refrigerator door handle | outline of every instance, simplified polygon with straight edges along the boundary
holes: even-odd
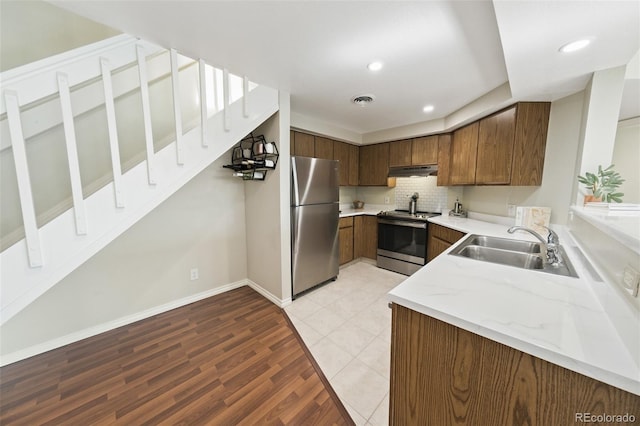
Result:
[[[292,182],[292,194],[293,196],[292,205],[298,206],[300,201],[299,192],[297,171],[295,158],[291,159]]]

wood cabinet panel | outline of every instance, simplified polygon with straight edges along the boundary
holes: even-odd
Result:
[[[354,217],[354,258],[364,257],[372,259],[377,259],[377,216],[372,216],[362,215]]]
[[[427,257],[426,261],[429,262],[441,254],[449,248],[452,244],[435,237],[429,236],[427,243]]]
[[[450,424],[489,425],[562,425],[575,424],[575,413],[640,413],[640,397],[561,367],[504,345],[398,305],[394,303],[392,311],[392,331],[390,401],[390,425],[445,425]]]
[[[345,186],[349,185],[349,171],[350,165],[349,156],[350,154],[349,145],[345,143],[337,141],[333,141],[333,159],[339,161],[339,186]]]
[[[543,171],[550,107],[550,102],[522,102],[517,104],[517,113],[512,170],[511,185],[526,186],[539,186],[542,182]]]
[[[389,167],[409,166],[411,165],[412,157],[412,142],[409,138],[409,140],[394,141],[389,143]]]
[[[290,150],[290,156],[294,156],[295,155],[294,150],[295,146],[294,139],[294,131],[290,130],[290,138],[289,142]]]
[[[386,186],[389,166],[389,143],[380,143],[382,144],[366,145],[359,147],[359,185],[364,186]]]
[[[349,217],[345,217],[339,218],[339,228],[353,227],[353,216],[347,216]]]
[[[511,172],[514,144],[514,139],[516,123],[516,106],[492,115],[479,121],[477,157],[475,183],[478,184],[509,184],[511,180]]]
[[[451,147],[450,180],[450,185],[467,185],[475,183],[475,176],[477,152],[478,134],[479,122],[475,122],[453,132]]]
[[[354,259],[354,229],[352,226],[350,227],[339,228],[339,264],[342,265],[348,263]]]
[[[433,236],[442,240],[448,242],[452,244],[456,242],[466,235],[466,234],[460,231],[456,230],[443,226],[432,223],[428,223],[428,230],[429,236]]]
[[[445,251],[454,243],[466,235],[465,233],[446,227],[431,223],[429,223],[428,226],[427,255],[427,263]]]
[[[314,157],[315,149],[315,137],[312,135],[295,131],[294,130],[294,134],[293,145],[294,149],[292,149],[293,155],[297,156]]]
[[[319,158],[333,160],[334,152],[333,154],[334,147],[333,140],[327,138],[316,136],[315,139],[315,146],[314,157]]]
[[[435,135],[412,139],[411,158],[411,165],[432,165],[438,163],[438,135]]]
[[[438,163],[437,185],[440,186],[448,186],[450,183],[449,179],[450,171],[450,163],[451,159],[450,155],[451,145],[451,134],[449,133],[447,134],[443,134],[438,136]]]
[[[353,186],[359,185],[359,146],[347,144],[349,148],[349,162],[348,181],[348,185]]]

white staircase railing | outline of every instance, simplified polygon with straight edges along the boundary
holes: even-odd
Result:
[[[200,110],[198,125],[183,133],[183,117],[180,101],[180,66],[193,60],[181,56],[173,49],[169,50],[175,140],[160,149],[155,146],[151,112],[157,105],[151,103],[148,83],[158,77],[149,66],[153,57],[166,50],[130,36],[124,35],[48,58],[1,74],[2,97],[0,116],[5,115],[10,141],[5,137],[0,140],[0,150],[12,149],[24,233],[24,237],[0,253],[0,324],[4,323],[92,256],[176,191],[257,126],[278,110],[278,94],[276,90],[250,83],[246,77],[241,79],[231,75],[227,70],[213,70],[202,60],[198,61],[199,90],[197,94]],[[31,177],[40,170],[30,169],[23,123],[24,106],[43,101],[52,96],[59,97],[70,180],[72,207],[40,227],[34,201],[39,195],[33,189]],[[90,183],[82,182],[75,124],[82,105],[72,104],[71,93],[74,87],[96,79],[102,81],[108,135],[111,170],[109,183],[85,197],[83,191]],[[141,161],[123,173],[121,169],[120,146],[114,100],[123,88],[114,88],[112,77],[114,70],[137,64],[145,144]],[[34,127],[43,126],[42,121],[36,118]]]

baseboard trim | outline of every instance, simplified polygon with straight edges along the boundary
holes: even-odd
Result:
[[[277,297],[267,290],[262,287],[258,284],[247,278],[247,285],[259,293],[273,303],[281,308],[283,308],[291,304],[292,300],[291,298],[285,299],[283,300]]]
[[[274,302],[274,296],[248,279],[244,279],[218,287],[161,305],[130,315],[76,332],[5,355],[0,357],[0,367],[8,365],[43,353],[117,328],[126,325],[175,309],[243,286],[248,285],[273,302],[280,307],[281,305],[280,301]]]

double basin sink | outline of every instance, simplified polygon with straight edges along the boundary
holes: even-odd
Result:
[[[563,260],[560,264],[551,264],[546,261],[546,246],[541,243],[472,234],[466,237],[464,241],[448,254],[477,260],[544,272],[577,278],[578,276],[561,246],[558,248]]]

